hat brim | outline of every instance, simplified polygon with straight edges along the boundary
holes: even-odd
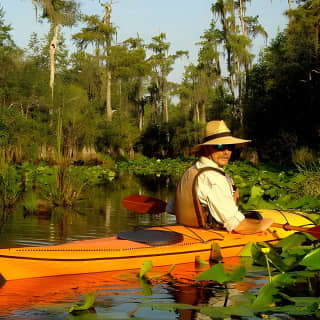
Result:
[[[251,140],[247,140],[234,137],[230,136],[226,136],[228,137],[222,137],[210,140],[204,143],[194,146],[191,150],[192,153],[198,152],[202,146],[210,145],[229,144],[238,145],[236,146],[240,147],[247,143],[251,142]]]

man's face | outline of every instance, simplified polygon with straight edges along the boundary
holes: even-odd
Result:
[[[209,149],[210,158],[215,162],[218,166],[223,167],[228,164],[229,161],[232,153],[233,147],[233,145],[219,145],[215,146],[210,146]]]

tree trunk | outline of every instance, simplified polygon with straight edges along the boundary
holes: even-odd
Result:
[[[195,103],[195,107],[194,120],[199,122],[200,120],[199,104],[200,103]]]
[[[200,103],[200,111],[201,109],[200,116],[200,122],[205,123],[206,123],[206,108],[205,103],[206,102],[202,101]]]
[[[168,123],[169,119],[168,110],[168,97],[166,92],[164,95],[164,119],[165,123]]]
[[[242,34],[245,35],[246,35],[246,31],[244,21],[244,13],[243,0],[239,0],[239,16],[241,24]]]
[[[139,115],[139,131],[142,132],[144,127],[144,103],[140,103],[139,107],[138,105]]]
[[[58,34],[59,30],[59,24],[56,24],[54,27],[54,32],[53,37],[50,43],[50,83],[52,98],[53,98],[54,83],[55,77],[55,55],[57,43]]]
[[[112,121],[112,116],[111,99],[111,81],[112,77],[111,75],[111,71],[107,71],[107,87],[106,104],[106,109],[107,121]]]
[[[112,117],[111,96],[111,81],[112,77],[111,72],[107,65],[106,76],[106,83],[107,89],[106,87],[107,92],[106,93],[106,115],[107,121],[112,121]],[[110,19],[112,11],[112,0],[110,0],[110,3],[101,4],[105,7],[105,14],[103,18],[103,23],[108,26],[110,26]],[[111,37],[107,42],[105,50],[106,55],[107,59],[110,51],[111,41]]]

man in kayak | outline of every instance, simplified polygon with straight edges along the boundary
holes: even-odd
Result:
[[[202,143],[194,147],[192,151],[199,155],[199,159],[192,167],[188,168],[180,180],[177,187],[175,198],[174,209],[178,223],[184,225],[197,227],[232,230],[242,234],[251,234],[265,230],[273,223],[272,219],[246,219],[243,213],[240,212],[237,205],[238,192],[234,185],[232,180],[225,172],[223,168],[227,165],[230,159],[233,149],[251,141],[233,137],[224,121],[209,121],[206,126],[206,133]]]

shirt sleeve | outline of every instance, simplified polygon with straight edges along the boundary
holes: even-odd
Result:
[[[239,223],[244,219],[244,215],[240,211],[235,203],[232,195],[232,191],[229,184],[224,176],[213,173],[199,175],[198,179],[197,190],[199,201],[203,204],[207,205],[209,210],[213,217],[217,222],[222,223],[225,228],[229,231],[231,231],[238,226]]]

